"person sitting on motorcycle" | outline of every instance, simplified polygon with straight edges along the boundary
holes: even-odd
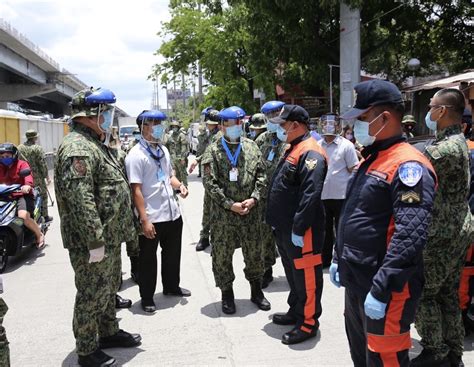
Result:
[[[33,232],[36,238],[36,245],[39,249],[43,248],[45,244],[44,240],[44,236],[39,227],[30,214],[34,212],[33,178],[30,171],[30,174],[24,177],[20,173],[21,171],[26,169],[30,170],[29,164],[25,161],[18,159],[18,151],[15,145],[11,143],[0,144],[0,184],[10,185],[17,184],[21,185],[20,192],[11,194],[16,201],[17,199],[18,217],[23,219],[25,226]]]

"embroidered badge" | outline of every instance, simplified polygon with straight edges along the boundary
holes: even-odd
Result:
[[[423,174],[423,170],[421,165],[417,162],[405,162],[398,168],[399,177],[403,184],[409,187],[414,187],[420,180]]]
[[[316,167],[318,162],[317,159],[306,159],[305,162],[306,167],[310,170],[314,170]]]
[[[86,164],[84,160],[80,158],[73,158],[73,168],[76,173],[80,176],[85,176],[87,172],[87,168]]]
[[[411,204],[415,203],[419,203],[421,200],[420,195],[417,193],[413,191],[409,191],[401,194],[401,201],[405,203]]]

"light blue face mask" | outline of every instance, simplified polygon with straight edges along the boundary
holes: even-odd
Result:
[[[272,133],[278,132],[277,131],[279,125],[271,122],[269,120],[267,123],[267,131],[271,132]]]
[[[428,111],[428,112],[425,117],[425,123],[427,127],[431,130],[436,131],[437,129],[437,121],[433,121],[431,118],[431,111]]]
[[[374,136],[370,135],[369,130],[370,125],[379,118],[383,114],[379,114],[379,115],[369,122],[358,120],[355,121],[354,126],[354,135],[357,141],[362,145],[366,147],[372,145],[375,141],[378,134],[385,128],[386,124],[385,123],[382,127]]]
[[[225,130],[225,134],[228,138],[232,140],[236,140],[241,136],[242,132],[241,126],[239,125],[232,125],[234,126],[226,127]]]
[[[251,130],[249,134],[250,138],[255,139],[257,135],[256,131],[255,130]]]
[[[112,118],[113,118],[112,110],[108,110],[102,113],[102,114],[104,121],[100,126],[102,130],[107,131],[111,128],[113,120]]]
[[[288,134],[286,130],[279,125],[278,124],[276,134],[277,132],[277,138],[283,142],[286,142],[288,138]]]
[[[164,126],[160,124],[161,125],[154,125],[152,128],[152,137],[155,139],[161,139],[163,135],[164,131]]]

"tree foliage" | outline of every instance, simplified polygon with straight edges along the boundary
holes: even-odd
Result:
[[[171,0],[170,5],[172,20],[163,24],[163,30],[160,35],[165,41],[157,52],[166,59],[153,70],[165,82],[172,76],[199,62],[209,85],[206,103],[222,106],[237,104],[252,112],[255,108],[252,95],[254,89],[262,89],[269,98],[273,98],[275,82],[287,88],[297,85],[310,95],[322,94],[328,81],[328,64],[339,64],[339,39],[340,35],[339,0],[230,0],[226,2],[218,0]],[[400,85],[412,73],[407,66],[408,59],[415,57],[421,61],[422,68],[418,72],[418,76],[435,72],[457,72],[473,67],[474,13],[469,0],[411,0],[407,1],[347,0],[348,5],[361,8],[361,68],[370,73],[382,75]]]

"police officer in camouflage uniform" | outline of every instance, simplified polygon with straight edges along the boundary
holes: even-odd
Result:
[[[416,120],[415,120],[413,115],[405,115],[402,120],[403,134],[406,138],[411,138],[415,137],[413,132],[416,124]]]
[[[189,148],[186,135],[181,129],[179,121],[172,121],[170,124],[170,130],[165,140],[165,145],[169,151],[171,156],[172,160],[173,169],[175,170],[176,178],[186,186],[188,186],[187,177],[187,157],[189,152]]]
[[[465,105],[463,93],[455,89],[442,89],[435,94],[430,103],[430,109],[426,117],[426,124],[429,129],[436,131],[436,141],[425,149],[425,154],[432,164],[438,176],[439,188],[435,198],[431,225],[423,255],[424,259],[424,272],[426,280],[418,309],[415,325],[421,338],[422,353],[412,361],[412,366],[463,366],[462,358],[464,333],[459,304],[458,291],[461,271],[468,247],[471,241],[471,215],[467,200],[470,181],[470,170],[467,144],[461,129],[461,121]]]
[[[204,175],[204,185],[211,199],[212,243],[212,257],[213,271],[217,287],[222,290],[222,311],[227,314],[232,314],[236,312],[232,284],[235,278],[233,271],[232,259],[235,248],[241,246],[245,264],[244,273],[251,286],[251,301],[263,310],[269,310],[271,306],[261,290],[261,281],[264,270],[263,246],[260,240],[260,222],[258,205],[263,193],[265,181],[264,168],[261,161],[261,154],[256,143],[242,136],[242,119],[246,114],[240,107],[234,106],[223,110],[218,114],[221,119],[224,136],[208,147],[209,152],[202,160]]]
[[[205,133],[198,135],[199,144],[198,146],[196,159],[192,163],[189,171],[191,174],[197,165],[201,166],[201,162],[207,151],[208,146],[216,141],[221,137],[218,126],[218,111],[213,109],[211,106],[202,111],[202,114],[206,127]],[[210,241],[209,241],[211,229],[210,212],[210,199],[204,185],[204,194],[202,218],[200,237],[198,244],[196,246],[196,251],[202,251],[210,245]]]
[[[249,122],[250,123],[249,128],[250,131],[249,136],[251,140],[256,141],[257,138],[266,131],[266,125],[267,121],[265,115],[262,113],[256,113],[250,117]]]
[[[3,326],[3,319],[6,314],[8,310],[8,307],[2,297],[0,297],[0,366],[5,367],[10,367],[9,347],[8,345],[9,343],[6,336],[6,332]],[[3,293],[3,281],[0,275],[0,294]]]
[[[116,361],[103,352],[104,348],[137,346],[142,338],[137,334],[131,334],[119,329],[115,308],[115,295],[120,283],[120,244],[125,241],[132,240],[135,234],[130,187],[118,161],[109,147],[104,144],[112,126],[115,96],[110,90],[90,88],[79,92],[73,97],[71,131],[64,139],[58,150],[55,168],[55,189],[61,221],[61,230],[64,247],[69,250],[69,258],[75,274],[76,295],[74,311],[73,326],[79,365],[84,366],[110,366]]]
[[[255,114],[252,118],[254,121],[261,118],[267,130],[257,137],[255,141],[259,147],[262,154],[262,160],[265,168],[266,176],[266,181],[265,188],[269,188],[273,174],[285,150],[286,144],[277,138],[276,131],[278,125],[268,121],[266,116],[275,117],[279,112],[285,103],[278,101],[270,101],[263,105],[261,111],[266,113],[260,114]],[[272,267],[276,261],[276,244],[272,230],[268,224],[262,223],[262,240],[264,248],[264,254],[265,270],[262,282],[262,288],[266,288],[273,279]],[[262,197],[260,207],[262,222],[264,219],[266,208],[266,194]]]
[[[35,185],[39,188],[42,201],[41,214],[47,223],[54,219],[48,215],[48,195],[45,181],[46,179],[49,185],[50,181],[48,170],[45,158],[45,154],[43,148],[39,145],[37,143],[39,135],[35,130],[31,129],[26,131],[25,135],[26,137],[26,143],[18,145],[18,150],[22,159],[28,162],[32,171],[32,173]]]

